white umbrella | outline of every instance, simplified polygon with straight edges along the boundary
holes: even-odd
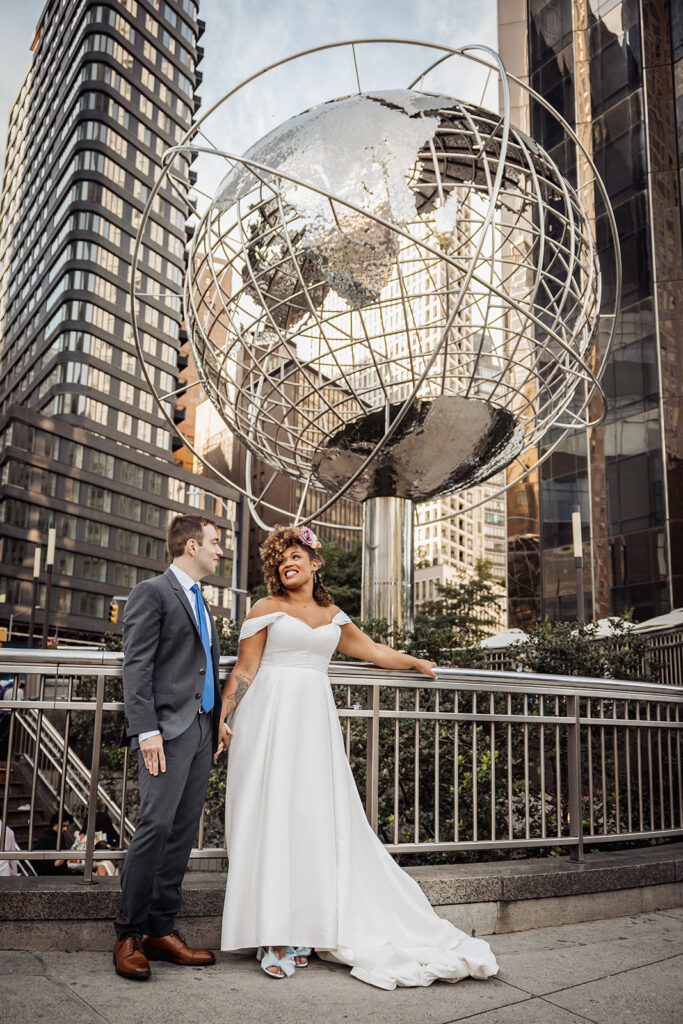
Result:
[[[516,643],[528,639],[527,635],[523,630],[516,628],[508,628],[500,633],[484,639],[480,641],[479,646],[485,648],[504,648]]]
[[[638,624],[634,628],[634,632],[646,632],[683,627],[683,608],[677,608],[663,615],[655,617]]]

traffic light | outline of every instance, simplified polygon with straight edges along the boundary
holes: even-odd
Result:
[[[110,604],[109,613],[109,620],[112,624],[116,624],[118,620],[119,609],[119,605],[116,600],[112,600]]]

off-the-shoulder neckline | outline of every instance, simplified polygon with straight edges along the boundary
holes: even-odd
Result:
[[[313,627],[300,618],[284,611],[279,611],[263,614],[265,615],[255,616],[250,619],[246,619],[243,625],[245,625],[249,622],[255,622],[261,619],[269,618],[273,616],[283,615],[301,623],[313,632],[321,628],[325,628],[331,625],[335,624],[335,619],[340,615],[346,615],[342,610],[338,611],[330,622]]]

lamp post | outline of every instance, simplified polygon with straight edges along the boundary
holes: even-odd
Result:
[[[580,507],[574,504],[572,511],[572,527],[573,549],[576,574],[577,614],[578,621],[585,622],[585,609],[583,579],[583,550],[582,531]]]
[[[39,582],[41,567],[41,558],[42,550],[39,545],[34,552],[34,561],[32,587],[32,593],[28,641],[27,645],[30,650],[33,646],[35,626],[35,611],[38,599]]]
[[[48,540],[46,558],[46,593],[41,646],[46,649],[48,637],[51,600],[51,592],[53,569],[55,556],[56,536],[56,529],[52,526],[48,531]]]

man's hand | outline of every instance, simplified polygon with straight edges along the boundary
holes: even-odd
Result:
[[[221,722],[219,729],[219,737],[218,748],[213,757],[213,763],[216,764],[220,755],[223,751],[228,749],[230,743],[230,739],[232,735],[232,730],[227,726],[226,722]]]
[[[140,741],[140,747],[146,768],[152,776],[157,776],[159,772],[165,773],[166,768],[166,764],[163,747],[163,737],[159,734]]]

